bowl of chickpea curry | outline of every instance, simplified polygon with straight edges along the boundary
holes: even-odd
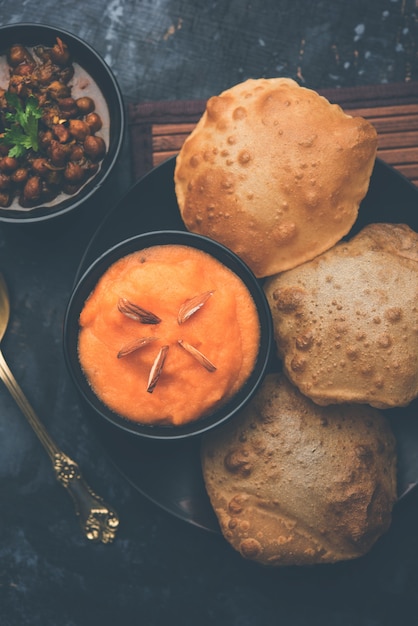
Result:
[[[109,67],[96,51],[75,35],[57,28],[38,24],[16,24],[0,27],[0,221],[24,223],[42,222],[82,208],[103,185],[111,173],[122,148],[125,124],[125,110],[119,87]]]

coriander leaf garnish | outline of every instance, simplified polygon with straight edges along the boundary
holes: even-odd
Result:
[[[38,121],[42,116],[42,111],[39,107],[37,99],[33,96],[29,96],[26,101],[24,107],[16,94],[7,91],[5,95],[8,105],[14,108],[16,112],[7,112],[5,115],[7,126],[3,135],[0,139],[0,143],[10,146],[9,157],[19,157],[24,155],[26,151],[32,148],[35,152],[38,151]]]

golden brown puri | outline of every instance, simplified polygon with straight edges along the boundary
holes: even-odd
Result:
[[[390,525],[392,509],[396,498],[396,453],[395,440],[386,417],[368,405],[348,405],[320,407],[304,396],[281,374],[269,374],[255,397],[236,419],[205,437],[202,444],[202,466],[206,488],[226,540],[244,557],[266,565],[305,565],[334,562],[358,557],[366,553]]]
[[[287,375],[300,391],[320,405],[345,402],[366,403],[378,408],[385,408],[408,405],[418,394],[418,234],[405,225],[374,224],[366,227],[347,243],[340,243],[315,259],[265,281],[265,290],[273,316],[276,345]]]
[[[228,246],[247,263],[259,278],[294,267],[328,249],[347,234],[357,217],[359,205],[367,191],[376,153],[377,135],[373,126],[363,118],[353,118],[312,90],[300,87],[295,81],[285,78],[250,79],[208,100],[206,110],[192,133],[186,140],[177,158],[174,178],[177,198],[183,220],[188,230],[208,236]]]

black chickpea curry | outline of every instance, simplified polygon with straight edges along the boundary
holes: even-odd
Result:
[[[17,43],[9,48],[4,56],[0,57],[0,207],[25,209],[62,199],[62,194],[73,195],[99,170],[101,162],[107,151],[109,123],[109,115],[103,96],[91,77],[77,63],[73,62],[69,48],[59,37],[51,48],[41,45],[27,47]]]

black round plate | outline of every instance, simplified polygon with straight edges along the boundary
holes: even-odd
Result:
[[[219,526],[206,493],[200,465],[200,440],[169,442],[140,441],[91,416],[97,426],[97,432],[105,448],[118,469],[142,494],[170,513],[190,523],[209,531],[219,532]],[[161,229],[185,230],[179,211],[174,190],[174,157],[153,170],[133,186],[119,203],[107,216],[92,239],[83,257],[76,277],[76,281],[91,263],[108,248],[128,237],[144,232]],[[369,190],[361,205],[358,219],[349,236],[357,232],[368,223],[377,222],[406,223],[418,232],[418,189],[399,173],[381,160],[377,160],[371,179]],[[398,496],[402,499],[418,482],[418,404],[415,400],[409,407],[386,411],[398,440]]]

